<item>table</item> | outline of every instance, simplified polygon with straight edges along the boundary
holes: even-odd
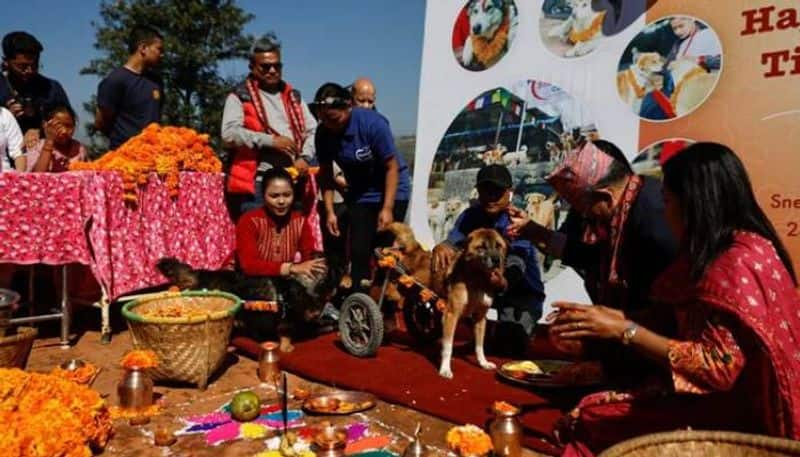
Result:
[[[62,173],[0,173],[0,259],[0,263],[64,265],[75,263],[89,265],[103,292],[101,303],[103,340],[110,336],[109,303],[126,293],[164,283],[165,279],[154,268],[155,263],[162,257],[174,257],[197,268],[218,269],[231,264],[235,243],[235,228],[230,220],[224,201],[224,178],[222,174],[183,172],[180,177],[181,192],[177,198],[171,199],[163,182],[154,173],[137,191],[137,205],[124,203],[121,176],[114,172],[77,171]],[[62,319],[62,341],[66,339],[69,320],[68,304],[62,299],[62,313],[50,317]]]

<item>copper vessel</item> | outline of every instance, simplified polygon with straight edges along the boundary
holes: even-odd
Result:
[[[153,404],[153,387],[154,385],[152,380],[145,370],[137,368],[126,369],[124,376],[117,387],[120,406],[127,409],[145,409]]]
[[[519,414],[519,409],[515,408],[507,409],[500,409],[494,407],[495,418],[489,426],[489,430],[494,450],[494,455],[500,457],[520,457],[522,454],[522,428],[516,416]]]
[[[273,383],[277,382],[281,374],[279,350],[279,345],[274,342],[266,342],[261,345],[261,353],[257,372],[259,380],[266,383]]]

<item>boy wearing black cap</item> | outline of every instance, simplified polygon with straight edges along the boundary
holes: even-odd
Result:
[[[469,233],[480,228],[491,228],[497,230],[510,243],[505,272],[508,283],[508,289],[495,299],[494,306],[498,309],[499,321],[496,332],[495,345],[500,352],[523,355],[527,346],[527,340],[542,312],[542,303],[545,297],[544,288],[537,262],[536,249],[530,241],[519,239],[509,239],[507,232],[511,220],[508,210],[511,204],[513,183],[511,174],[504,165],[489,165],[480,169],[477,176],[476,185],[479,201],[462,212],[446,240],[435,247],[433,252],[434,270],[446,269],[456,256],[458,248],[462,247]]]

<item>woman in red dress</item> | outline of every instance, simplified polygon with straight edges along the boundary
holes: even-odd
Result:
[[[685,428],[743,431],[800,439],[800,303],[795,273],[789,256],[775,230],[759,206],[742,163],[728,147],[713,143],[696,143],[668,160],[663,166],[665,208],[669,225],[681,244],[681,255],[653,285],[651,296],[659,307],[669,310],[677,323],[677,332],[668,336],[657,333],[654,327],[627,319],[620,311],[602,307],[558,302],[559,315],[552,332],[562,340],[579,340],[588,345],[592,339],[616,340],[637,350],[663,367],[663,377],[626,392],[607,391],[586,396],[561,424],[559,435],[567,444],[564,456],[588,456],[620,441],[643,434]]]
[[[240,269],[246,276],[271,278],[279,294],[285,294],[291,281],[298,282],[308,289],[313,289],[316,282],[320,281],[326,273],[326,263],[319,250],[314,247],[318,245],[312,220],[299,210],[293,210],[294,196],[291,176],[283,168],[271,168],[263,174],[264,206],[244,213],[238,220],[236,230],[237,240],[236,251]],[[258,340],[264,340],[272,337],[271,333],[275,326],[275,315],[259,311],[244,312],[243,320],[251,335]],[[304,309],[292,309],[302,307],[302,303],[280,303],[289,309],[279,311],[287,317],[281,323],[304,321]],[[288,325],[278,325],[281,341],[281,351],[288,352],[292,350]]]

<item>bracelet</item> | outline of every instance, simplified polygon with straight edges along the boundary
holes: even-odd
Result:
[[[622,335],[622,341],[621,339],[623,345],[629,345],[637,333],[639,327],[636,323],[632,323],[627,326]]]

